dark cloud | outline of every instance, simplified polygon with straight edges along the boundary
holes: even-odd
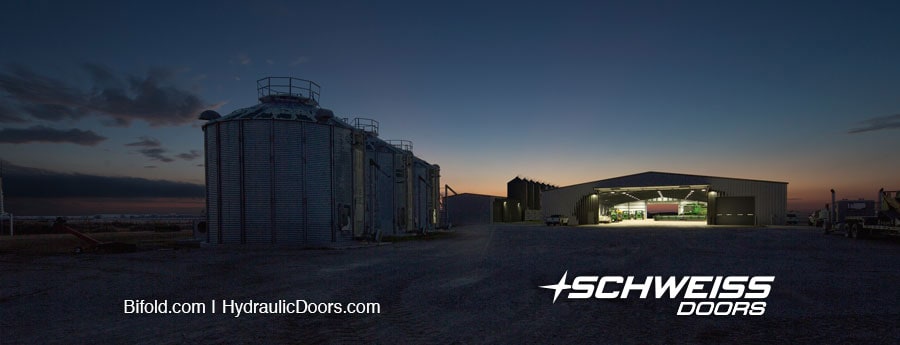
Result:
[[[204,167],[204,164],[198,164],[195,166],[200,167]]]
[[[153,169],[153,168],[157,168],[157,166],[151,165],[146,165],[148,166],[144,166],[144,168]]]
[[[119,79],[112,71],[105,67],[101,65],[92,63],[86,63],[82,66],[90,76],[96,85],[106,87],[121,87],[121,83]]]
[[[0,89],[6,93],[13,99],[25,104],[56,104],[70,106],[75,106],[86,103],[86,95],[81,91],[71,87],[59,80],[39,75],[24,66],[16,65],[9,65],[6,72],[0,72]]]
[[[42,169],[23,167],[4,162],[4,194],[8,199],[21,198],[99,197],[124,198],[167,197],[205,197],[204,186],[196,184],[162,180],[153,180],[131,177],[114,177],[56,172]]]
[[[200,157],[201,157],[201,152],[196,150],[192,150],[190,151],[191,152],[178,154],[177,157],[188,161],[196,159]]]
[[[128,125],[134,120],[144,120],[153,126],[186,124],[194,120],[198,114],[207,108],[206,104],[196,95],[167,84],[169,77],[168,73],[153,70],[146,78],[128,77],[128,88],[106,88],[90,96],[89,105],[92,110],[109,115],[119,124]]]
[[[862,127],[853,128],[848,131],[849,134],[854,134],[867,132],[900,128],[900,114],[891,115],[871,118],[860,122]]]
[[[151,137],[143,136],[139,137],[139,141],[131,143],[125,144],[125,146],[142,147],[160,147],[161,145],[159,140]]]
[[[141,136],[137,142],[125,144],[125,146],[136,147],[143,147],[138,152],[152,160],[160,161],[167,163],[175,160],[166,154],[170,152],[167,149],[163,148],[161,143],[158,139],[146,136]],[[196,150],[192,150],[189,152],[178,154],[175,157],[190,161],[195,159],[201,156],[201,152]]]
[[[50,121],[59,121],[69,119],[78,119],[87,115],[87,111],[83,109],[70,107],[56,104],[27,104],[23,106],[24,110],[33,117],[38,119]]]
[[[0,124],[5,123],[23,123],[28,122],[27,120],[18,115],[11,109],[7,107],[0,103]]]
[[[12,128],[0,129],[0,143],[9,143],[18,144],[36,142],[65,143],[71,143],[86,146],[94,146],[107,139],[89,130],[81,130],[77,129],[63,130],[42,126],[34,126],[22,129],[16,128]]]
[[[103,66],[95,64],[84,64],[83,69],[89,75],[91,84],[85,89],[74,87],[60,80],[40,75],[23,66],[15,65],[7,66],[6,71],[0,72],[0,91],[34,117],[52,121],[82,117],[91,113],[106,118],[105,124],[113,126],[128,126],[135,120],[145,121],[152,126],[179,125],[189,123],[201,112],[208,108],[217,108],[219,105],[208,105],[194,93],[180,88],[174,83],[175,71],[163,69],[152,69],[143,77],[126,75],[120,76]]]
[[[174,161],[174,159],[164,155],[168,150],[161,148],[155,147],[153,148],[147,148],[139,150],[138,152],[151,159],[151,160],[155,160],[167,163]]]

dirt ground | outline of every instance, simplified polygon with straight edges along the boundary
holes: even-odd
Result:
[[[0,237],[0,254],[16,254],[32,256],[37,255],[57,255],[74,253],[76,248],[81,248],[85,250],[90,250],[89,245],[70,234],[39,234],[40,235],[6,236]],[[142,231],[134,232],[130,231],[116,232],[88,233],[87,235],[101,242],[118,242],[135,244],[142,250],[154,249],[164,246],[172,247],[174,242],[181,240],[189,240],[193,234],[190,230],[167,232]]]
[[[897,343],[900,338],[900,241],[893,239],[852,240],[805,227],[758,228],[658,227],[550,227],[531,225],[493,225],[456,228],[453,234],[430,241],[406,241],[393,244],[341,250],[306,250],[292,247],[236,246],[173,249],[165,247],[126,254],[53,254],[0,250],[0,344],[80,343],[445,343],[449,344],[498,343]],[[603,276],[770,275],[776,277],[763,316],[676,316],[680,299],[566,299],[564,294],[553,304],[553,291],[538,286],[556,284],[567,271],[569,284],[578,275]],[[228,314],[124,314],[124,300],[155,300],[212,304],[211,300],[270,302],[301,299],[311,302],[379,302],[381,314],[246,314],[238,317]]]

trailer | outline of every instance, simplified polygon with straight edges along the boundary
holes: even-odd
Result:
[[[832,189],[832,208],[830,214],[830,226],[825,227],[826,234],[836,231],[843,232],[848,238],[863,238],[875,235],[883,235],[900,236],[900,191],[887,191],[880,189],[877,202],[873,200],[842,200],[834,202],[835,193]]]
[[[78,247],[74,248],[76,253],[81,253],[85,251],[93,251],[103,253],[126,253],[135,252],[137,249],[136,244],[116,242],[103,242],[76,230],[66,225],[66,219],[63,217],[58,217],[54,223],[53,229],[58,232],[67,232],[75,236],[85,243],[87,247],[86,248]]]

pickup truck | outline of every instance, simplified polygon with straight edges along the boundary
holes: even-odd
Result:
[[[545,217],[545,221],[547,226],[556,225],[568,225],[569,219],[568,217],[565,217],[561,215],[552,215],[546,218]]]
[[[786,215],[786,225],[798,225],[800,222],[798,215],[798,212],[794,211],[788,211]]]

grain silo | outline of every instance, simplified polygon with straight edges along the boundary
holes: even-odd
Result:
[[[269,77],[256,81],[260,104],[234,111],[223,118],[213,111],[205,111],[199,118],[209,121],[204,124],[207,198],[207,232],[199,239],[214,244],[244,243],[249,244],[283,243],[317,246],[348,242],[356,238],[379,238],[381,234],[393,234],[410,230],[433,228],[433,224],[415,228],[402,221],[407,203],[424,210],[435,202],[426,200],[400,200],[403,187],[397,172],[398,156],[409,155],[404,162],[423,161],[379,139],[377,121],[359,118],[352,120],[336,118],[330,110],[319,107],[320,86],[311,81],[285,77]]]
[[[417,157],[413,157],[414,190],[413,211],[414,216],[413,223],[416,229],[420,231],[425,231],[433,229],[438,219],[439,192],[440,188],[439,183],[439,166],[431,164]]]
[[[440,167],[429,163],[415,156],[412,151],[413,145],[411,141],[405,140],[389,140],[385,143],[393,147],[393,164],[395,180],[394,194],[395,198],[395,225],[395,233],[413,231],[422,232],[432,230],[438,225],[438,216],[440,201]],[[389,159],[385,155],[384,162]]]

